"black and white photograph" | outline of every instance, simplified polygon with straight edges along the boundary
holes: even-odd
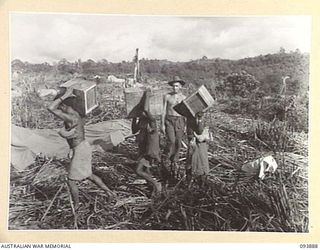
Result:
[[[131,230],[310,233],[309,206],[308,136],[309,132],[309,73],[311,38],[311,15],[253,16],[131,15],[40,12],[11,12],[9,24],[11,129],[8,223],[8,230]]]

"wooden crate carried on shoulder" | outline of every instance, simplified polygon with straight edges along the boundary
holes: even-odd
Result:
[[[126,110],[128,118],[138,117],[139,113],[139,109],[143,107],[143,97],[146,89],[144,88],[132,87],[134,88],[126,88],[124,89],[124,93],[126,105]],[[151,91],[151,95],[149,105],[149,110],[151,114],[157,116],[157,115],[161,115],[163,111],[163,96],[168,93],[167,89],[158,88],[160,89],[152,89]]]
[[[85,116],[98,106],[97,97],[97,86],[95,82],[81,78],[74,78],[60,85],[60,87],[64,88],[68,88],[71,87],[75,90],[73,90],[73,94],[76,96],[73,100],[72,106],[81,116]]]
[[[180,103],[174,106],[174,109],[180,114],[186,117],[190,117],[191,116],[195,117],[196,114],[201,111],[205,112],[207,110],[214,104],[214,99],[204,85],[203,84],[200,88],[185,99]]]

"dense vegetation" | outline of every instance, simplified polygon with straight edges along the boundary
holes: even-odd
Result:
[[[261,89],[266,95],[278,93],[281,87],[281,76],[291,75],[291,77],[288,83],[290,94],[304,94],[307,89],[308,83],[309,55],[302,54],[298,51],[295,52],[271,54],[237,60],[213,59],[209,59],[204,56],[202,59],[185,62],[172,62],[165,60],[153,60],[143,59],[139,62],[145,79],[151,78],[161,80],[168,80],[174,75],[179,75],[187,81],[196,85],[204,84],[213,89],[231,73],[245,71],[254,76],[261,84]],[[108,75],[112,74],[122,77],[132,74],[134,66],[134,62],[123,61],[120,63],[114,63],[103,60],[96,62],[90,59],[86,61],[69,62],[65,59],[60,60],[58,63],[51,65],[47,63],[37,64],[31,64],[17,59],[12,61],[12,71],[18,71],[26,73],[59,74],[67,75],[77,73],[88,75]]]
[[[143,77],[142,81],[146,83],[153,81],[165,81],[178,74],[189,83],[190,89],[204,84],[219,101],[221,110],[225,112],[242,114],[251,118],[260,118],[270,121],[276,118],[282,120],[286,119],[295,121],[289,125],[295,130],[308,130],[308,88],[309,66],[309,54],[303,54],[298,51],[287,53],[283,49],[278,53],[237,60],[229,60],[217,58],[213,59],[203,58],[186,62],[172,62],[165,60],[155,60],[141,59],[140,64]],[[13,78],[12,88],[20,88],[37,89],[43,87],[54,87],[58,84],[71,78],[76,74],[80,74],[90,78],[99,75],[103,84],[109,74],[124,78],[132,77],[134,63],[129,61],[118,63],[109,62],[105,59],[96,62],[92,60],[69,62],[65,58],[52,65],[47,63],[33,64],[16,59],[12,61],[12,74],[20,74],[24,77]],[[290,76],[284,87],[283,80],[284,76]],[[26,81],[30,85],[26,87]]]

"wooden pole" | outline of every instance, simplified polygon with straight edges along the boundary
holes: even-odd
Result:
[[[138,53],[139,49],[137,47],[136,49],[135,62],[134,77],[134,83],[138,82],[140,73],[139,64],[139,57]]]
[[[140,80],[140,70],[139,57],[139,53],[138,55],[139,50],[137,47],[136,51],[137,61],[137,77],[136,81],[139,82]]]

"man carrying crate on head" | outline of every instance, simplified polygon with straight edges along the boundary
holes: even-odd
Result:
[[[164,96],[164,102],[162,118],[161,131],[166,134],[167,140],[167,146],[165,151],[165,155],[164,164],[165,168],[170,171],[173,176],[177,175],[177,164],[181,147],[182,138],[184,134],[185,128],[185,118],[178,113],[172,108],[186,98],[181,92],[181,88],[186,83],[177,76],[175,76],[173,80],[167,83],[172,87],[172,92]]]
[[[139,150],[139,157],[138,164],[136,169],[136,173],[143,178],[153,185],[154,194],[158,194],[162,191],[161,183],[155,179],[154,179],[150,170],[153,164],[160,166],[160,154],[159,135],[157,127],[156,119],[152,115],[149,110],[149,102],[151,93],[151,89],[148,89],[145,93],[145,98],[140,108],[139,121],[135,118],[133,118],[132,125],[132,131],[135,135],[138,131],[137,139]]]
[[[64,129],[61,130],[59,134],[66,139],[70,147],[72,155],[70,166],[67,170],[68,172],[68,183],[74,203],[75,212],[79,207],[79,192],[77,182],[87,179],[87,178],[101,188],[110,196],[115,196],[108,187],[107,187],[99,177],[92,173],[92,166],[91,162],[92,156],[92,150],[90,144],[85,139],[84,119],[80,115],[72,106],[73,105],[72,98],[74,98],[73,92],[73,88],[69,86],[63,94],[63,92],[57,95],[55,99],[48,108],[49,111],[59,118],[64,121]]]

